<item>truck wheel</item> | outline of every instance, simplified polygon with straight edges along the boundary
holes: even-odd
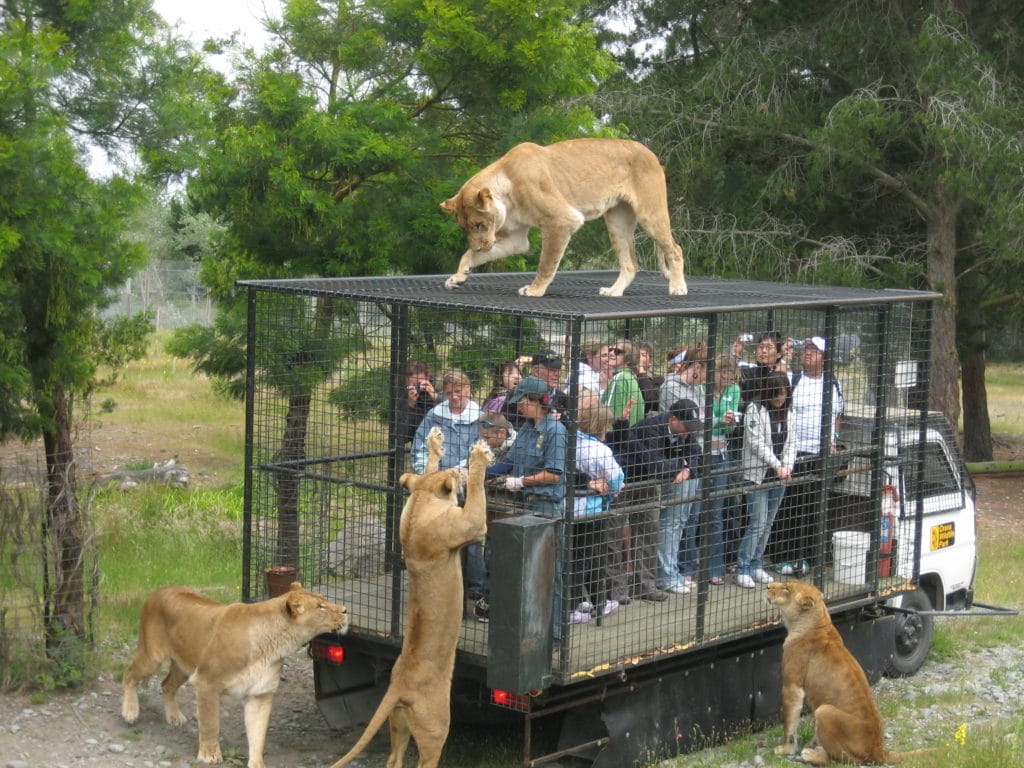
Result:
[[[894,643],[892,656],[883,673],[889,677],[904,677],[914,675],[921,667],[931,648],[934,628],[934,617],[929,615],[907,614],[900,612],[895,616]],[[928,611],[933,609],[930,600],[922,590],[918,589],[903,596],[900,607],[913,610]]]

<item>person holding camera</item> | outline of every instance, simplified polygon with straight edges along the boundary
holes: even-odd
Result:
[[[413,440],[417,429],[426,413],[441,401],[441,395],[435,390],[432,370],[425,362],[418,360],[411,360],[406,362],[404,369],[405,398],[396,401],[397,428],[402,444],[407,444]]]

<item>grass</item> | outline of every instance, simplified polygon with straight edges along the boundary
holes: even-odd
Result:
[[[1024,409],[1020,409],[1020,394],[1024,385],[1024,364],[1003,364],[988,365],[986,376],[986,387],[992,432],[1006,439],[1017,440],[1024,439]]]

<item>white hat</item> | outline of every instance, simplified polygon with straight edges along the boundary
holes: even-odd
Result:
[[[805,343],[813,345],[816,348],[823,353],[826,351],[826,342],[824,338],[819,336],[814,336],[807,339]]]

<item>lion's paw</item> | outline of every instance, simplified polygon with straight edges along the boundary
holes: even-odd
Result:
[[[165,718],[167,723],[173,726],[179,726],[184,725],[187,721],[187,717],[178,708],[172,709],[168,708],[165,712]]]
[[[494,455],[492,450],[485,440],[478,440],[471,449],[470,458],[470,463],[481,462],[485,464],[489,464]]]
[[[456,289],[462,286],[468,277],[464,275],[453,274],[444,283],[446,289]]]
[[[612,297],[622,297],[622,290],[616,290],[613,285],[609,287],[603,287],[599,289],[599,295],[603,296]]]
[[[436,426],[431,428],[427,440],[428,450],[442,452],[444,444],[444,436],[442,430]]]
[[[123,703],[122,708],[122,717],[125,722],[131,724],[137,721],[139,714],[139,707],[137,699],[133,702],[126,699]]]
[[[213,745],[200,745],[197,757],[198,762],[213,764],[224,762],[219,744]]]
[[[539,297],[544,295],[547,289],[539,289],[530,284],[522,287],[518,289],[518,294],[524,296]]]
[[[828,753],[822,747],[812,748],[803,748],[799,756],[803,761],[813,765],[829,765],[830,760]]]
[[[682,285],[674,288],[670,288],[669,293],[670,295],[683,296],[688,294],[688,288],[685,283]]]
[[[781,744],[775,747],[774,753],[781,756],[786,755],[791,755],[796,754],[798,747],[796,743],[790,744]]]

